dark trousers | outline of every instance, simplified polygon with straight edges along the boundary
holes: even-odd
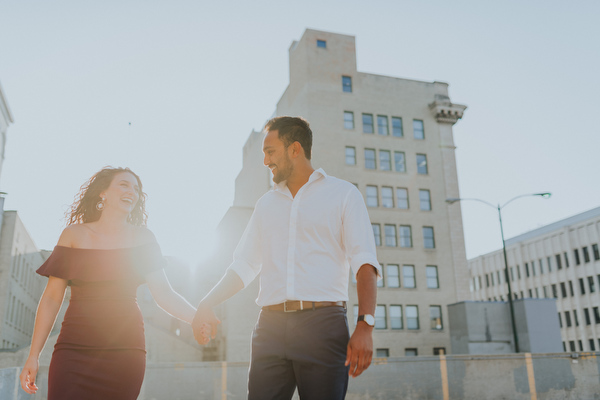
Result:
[[[253,333],[251,361],[249,375],[249,400],[278,400],[291,399],[297,386],[301,400],[342,400],[345,396],[348,384],[348,367],[344,366],[349,335],[345,309],[336,306],[290,313],[262,310]]]

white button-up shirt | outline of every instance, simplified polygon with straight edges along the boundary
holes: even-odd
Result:
[[[234,253],[234,259],[229,268],[239,275],[246,287],[260,273],[260,289],[257,301],[258,306],[278,304],[288,300],[321,301],[348,301],[349,268],[355,275],[363,264],[370,264],[376,268],[380,280],[381,268],[377,260],[373,231],[363,197],[356,187],[350,183],[327,175],[321,168],[312,173],[308,181],[293,197],[285,181],[275,185],[273,189],[260,198],[243,235]]]

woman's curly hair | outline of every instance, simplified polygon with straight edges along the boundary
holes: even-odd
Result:
[[[93,222],[100,218],[102,211],[97,210],[96,205],[101,199],[100,194],[109,187],[115,175],[124,172],[130,173],[137,179],[139,190],[139,199],[128,217],[128,222],[137,226],[146,226],[148,216],[145,210],[145,201],[147,196],[142,189],[142,184],[139,176],[128,168],[115,168],[107,166],[95,174],[85,183],[81,186],[79,191],[75,196],[75,200],[66,214],[67,226],[73,224]]]

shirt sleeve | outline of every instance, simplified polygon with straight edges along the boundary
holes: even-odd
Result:
[[[349,264],[355,276],[362,265],[369,264],[373,266],[377,271],[378,280],[382,280],[382,270],[380,265],[377,260],[376,247],[371,222],[361,193],[353,186],[346,199],[343,214],[343,242]]]
[[[258,203],[233,254],[233,261],[228,269],[236,273],[243,282],[245,288],[258,276],[262,267],[262,251],[259,218],[257,215],[259,211]]]

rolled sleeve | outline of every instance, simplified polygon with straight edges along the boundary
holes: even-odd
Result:
[[[372,228],[367,209],[361,194],[356,188],[352,189],[346,198],[343,217],[343,241],[348,261],[355,277],[362,265],[367,264],[372,265],[377,271],[377,279],[382,280],[382,270],[380,265],[377,260],[376,247]]]
[[[260,229],[255,209],[240,240],[233,254],[233,261],[227,269],[237,273],[246,288],[259,274],[262,266],[261,241]]]

